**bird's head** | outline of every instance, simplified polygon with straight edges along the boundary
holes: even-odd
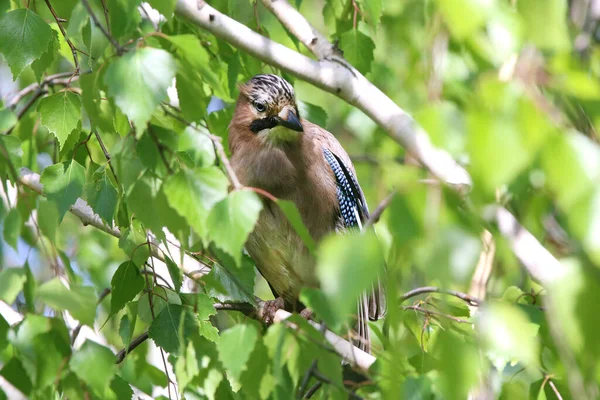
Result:
[[[253,77],[245,84],[240,87],[240,94],[232,122],[232,128],[241,129],[254,135],[262,142],[274,145],[281,145],[296,142],[303,131],[293,88],[286,80],[278,76],[269,74],[261,74]]]

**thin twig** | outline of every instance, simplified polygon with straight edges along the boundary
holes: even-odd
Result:
[[[464,293],[448,289],[444,289],[436,287],[422,287],[411,290],[400,297],[400,301],[403,302],[410,298],[423,294],[428,293],[437,293],[450,295],[458,298],[466,302],[470,305],[477,306],[481,304],[481,301],[475,297]]]
[[[87,0],[80,0],[88,12],[91,18],[96,26],[104,35],[115,48],[117,52],[117,56],[123,54],[124,50],[119,44],[112,36],[99,21],[90,6]]]
[[[107,29],[110,33],[110,23],[108,9],[106,5],[106,0],[101,0],[101,4],[102,6],[106,24]]]
[[[128,347],[125,348],[119,351],[116,355],[116,364],[120,364],[125,358],[127,354],[128,354],[144,342],[149,338],[147,330],[139,336],[132,340]]]
[[[296,396],[297,399],[302,399],[303,397],[304,391],[305,391],[310,379],[313,375],[313,372],[316,370],[317,366],[317,359],[314,359],[310,366],[307,370],[301,382],[301,384],[298,388]]]
[[[36,82],[31,84],[24,88],[14,95],[10,101],[5,105],[9,108],[14,109],[21,99],[27,95],[37,90],[46,86],[59,85],[65,85],[70,81],[66,80],[61,80],[61,78],[65,78],[73,76],[70,82],[77,80],[79,77],[79,75],[72,76],[75,74],[72,72],[64,72],[48,76],[39,83]]]
[[[118,185],[119,183],[118,178],[116,174],[112,165],[111,158],[111,157],[106,148],[99,134],[95,128],[93,132],[94,133],[97,140],[103,152],[108,165],[110,169],[117,184]]]
[[[79,74],[80,68],[77,54],[77,50],[71,41],[68,37],[67,34],[62,25],[60,19],[55,12],[49,0],[44,0],[47,6],[55,19],[60,30],[71,50],[75,66],[75,70],[72,76]]]
[[[169,174],[173,175],[173,171],[168,161],[165,156],[164,151],[165,147],[158,139],[150,125],[148,125],[148,129],[147,127],[148,132],[155,143],[162,161],[166,168]]]
[[[555,385],[552,380],[548,380],[548,383],[551,388],[555,394],[557,396],[558,400],[563,400],[563,399],[560,393],[557,389]]]
[[[17,120],[20,120],[33,104],[41,97],[48,92],[47,91],[47,90],[40,88],[34,93],[34,94],[30,100],[26,103],[20,111],[16,114]],[[15,123],[15,125],[8,129],[6,133],[4,134],[9,135],[10,135],[15,127],[16,125]]]
[[[385,210],[389,205],[397,192],[395,191],[391,193],[383,200],[382,200],[370,216],[366,223],[364,224],[363,229],[364,231],[373,225],[378,222],[381,216]]]
[[[430,315],[441,316],[452,320],[459,323],[472,324],[472,322],[467,320],[450,315],[439,312],[426,309],[422,308],[418,306],[402,306],[403,310],[413,310],[424,313],[426,315]]]
[[[323,382],[321,381],[319,381],[309,389],[306,394],[304,398],[306,399],[310,399],[323,384]]]
[[[238,179],[227,157],[223,146],[220,137],[210,133],[203,132],[199,129],[193,124],[168,110],[164,105],[163,108],[163,112],[168,115],[174,118],[180,122],[203,134],[206,134],[213,143],[217,151],[220,160],[223,164],[227,173],[228,177],[234,188],[234,189],[238,190],[243,188],[243,186]]]

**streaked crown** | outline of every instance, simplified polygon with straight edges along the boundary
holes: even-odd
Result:
[[[259,74],[250,79],[246,85],[247,90],[246,93],[249,99],[254,103],[261,103],[266,105],[273,109],[280,109],[286,105],[295,105],[295,96],[293,87],[284,79],[278,76],[270,74]]]

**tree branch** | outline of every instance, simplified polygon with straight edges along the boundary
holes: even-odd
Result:
[[[472,185],[471,177],[448,153],[433,146],[427,134],[410,116],[343,59],[332,44],[321,34],[296,10],[285,0],[261,0],[276,16],[286,28],[320,59],[316,61],[265,37],[211,7],[203,0],[177,0],[176,14],[187,19],[225,41],[268,64],[279,68],[341,98],[366,113],[395,140],[414,156],[437,177],[462,193]],[[549,282],[559,274],[560,264],[534,237],[517,223],[515,218],[505,209],[499,207],[494,222],[501,226],[500,231],[510,242],[518,258],[532,276],[540,282]],[[519,235],[506,226],[519,226]]]
[[[376,361],[375,357],[361,350],[332,332],[326,330],[324,334],[326,339],[333,347],[338,354],[348,362],[366,371]],[[86,225],[90,225],[107,233],[118,238],[122,237],[119,228],[107,226],[99,216],[95,214],[89,205],[79,197],[75,203],[69,210],[82,221]],[[21,168],[19,181],[25,186],[43,196],[43,186],[40,182],[40,175],[31,171],[26,168]],[[254,318],[265,314],[263,311],[265,305],[264,301],[257,299],[257,306],[253,311],[246,305],[239,305],[224,304],[215,308],[226,310],[237,310],[246,313]],[[198,271],[198,265],[201,262],[186,255],[187,257],[184,261],[181,267],[184,273],[188,276],[194,276]],[[293,315],[289,312],[280,309],[274,314],[273,323],[283,322]],[[161,261],[165,261],[162,251],[157,245],[151,245],[152,255]],[[322,326],[312,321],[309,321],[316,329],[320,330]]]
[[[433,146],[427,134],[411,117],[342,58],[336,55],[335,48],[320,34],[297,12],[291,14],[292,7],[284,0],[272,1],[263,1],[267,7],[274,7],[273,11],[284,9],[289,13],[281,12],[276,15],[288,29],[320,57],[320,61],[313,60],[278,43],[274,42],[259,34],[242,24],[224,15],[201,0],[177,0],[176,13],[217,36],[269,64],[282,69],[340,97],[363,111],[388,132],[390,136],[418,158],[433,174],[447,183],[470,187],[471,179],[467,172],[453,160],[448,153]]]
[[[435,287],[422,287],[411,290],[403,295],[400,300],[403,302],[410,298],[423,294],[428,293],[437,293],[450,295],[458,298],[473,306],[477,306],[481,304],[481,301],[478,299],[465,293],[460,292],[448,289],[444,289]]]

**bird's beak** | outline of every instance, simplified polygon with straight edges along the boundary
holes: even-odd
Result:
[[[278,124],[285,127],[298,132],[303,132],[303,128],[301,123],[294,111],[288,108],[286,116],[282,115],[285,111],[281,113],[275,118]]]

